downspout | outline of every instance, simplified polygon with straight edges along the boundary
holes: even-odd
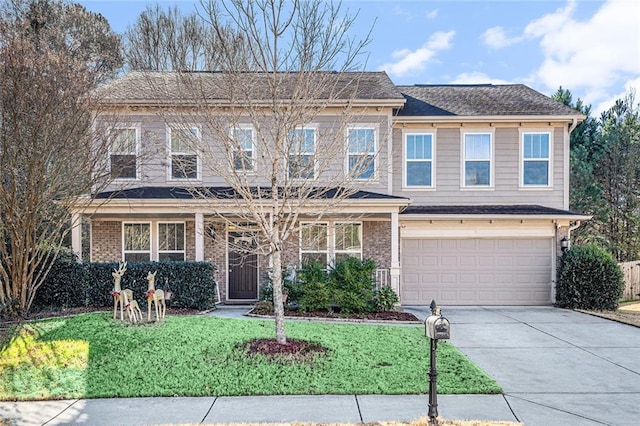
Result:
[[[574,131],[578,124],[578,120],[577,118],[573,118],[570,126],[568,132],[569,136]]]

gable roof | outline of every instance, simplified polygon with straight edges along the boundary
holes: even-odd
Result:
[[[473,85],[427,85],[397,86],[407,100],[404,106],[397,113],[397,117],[424,116],[452,117],[459,116],[471,117],[476,116],[573,116],[577,118],[583,117],[580,112],[548,97],[522,84],[499,85],[487,84],[477,84]]]
[[[186,104],[203,99],[215,104],[241,103],[245,101],[268,101],[272,99],[272,91],[269,87],[276,86],[277,99],[288,100],[295,96],[301,97],[316,89],[323,89],[311,95],[315,100],[341,102],[353,100],[360,101],[371,101],[377,104],[390,104],[395,107],[401,106],[406,100],[385,72],[322,72],[306,75],[296,72],[282,72],[274,75],[279,81],[274,85],[273,80],[274,74],[261,72],[226,73],[220,72],[146,72],[135,71],[126,74],[93,91],[100,103],[113,104],[141,105],[160,104]]]

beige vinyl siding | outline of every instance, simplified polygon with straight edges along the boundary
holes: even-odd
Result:
[[[411,198],[413,207],[423,204],[439,205],[516,204],[540,204],[548,207],[563,208],[564,180],[563,166],[564,162],[564,137],[565,129],[561,127],[547,127],[552,134],[552,188],[521,188],[520,175],[521,164],[519,131],[517,126],[495,128],[493,167],[494,187],[489,189],[461,188],[462,161],[461,144],[462,131],[460,127],[436,128],[435,133],[434,178],[435,188],[426,190],[403,189],[403,155],[404,133],[417,133],[421,130],[416,126],[408,128],[395,128],[393,135],[393,195]],[[421,129],[426,132],[435,132],[429,125]],[[472,130],[483,129],[482,125],[474,125]],[[534,129],[540,129],[541,125],[536,125]],[[486,126],[487,132],[492,128]]]
[[[171,180],[168,172],[167,125],[164,119],[153,113],[128,114],[121,124],[134,123],[140,127],[140,155],[138,160],[140,165],[138,181],[111,184],[106,190],[114,190],[136,186],[183,186],[187,184],[210,186],[225,186],[229,185],[220,176],[214,175],[205,158],[200,158],[201,170],[201,179],[190,182]],[[388,193],[389,183],[389,164],[388,146],[392,117],[389,109],[381,112],[359,114],[346,124],[364,127],[370,126],[376,129],[377,156],[376,161],[376,180],[360,182],[361,189],[381,193]],[[323,143],[323,135],[334,131],[338,125],[333,115],[321,115],[309,124],[317,128],[316,143],[316,155],[326,154],[333,155]],[[338,184],[344,175],[346,166],[346,159],[341,156],[325,168],[333,178],[331,183]],[[199,124],[196,117],[190,117],[189,123],[200,128],[203,143],[215,143],[216,135]],[[258,162],[256,173],[255,185],[265,185],[269,182],[260,176],[260,166]],[[209,155],[224,155],[222,150],[217,150],[215,146],[209,151]],[[346,154],[346,127],[340,136],[344,142],[344,151]],[[255,148],[254,156],[260,156],[260,146]],[[170,122],[180,122],[180,116],[173,120],[166,118]],[[240,125],[250,123],[241,121]],[[322,184],[322,180],[318,180],[318,184]]]

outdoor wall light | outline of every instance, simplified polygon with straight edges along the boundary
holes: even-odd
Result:
[[[560,242],[561,251],[564,253],[565,252],[569,249],[570,245],[570,241],[565,237],[563,237]]]

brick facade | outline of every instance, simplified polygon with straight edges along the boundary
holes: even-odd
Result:
[[[204,260],[214,265],[216,269],[214,276],[220,292],[221,301],[226,301],[227,283],[227,275],[226,271],[227,265],[227,257],[226,228],[224,223],[210,222],[205,222],[204,249]]]
[[[378,268],[391,268],[391,221],[365,221],[363,224],[363,259],[373,259],[377,264]]]
[[[118,221],[93,221],[91,224],[92,241],[91,254],[91,262],[117,262],[122,260],[122,224]]]

